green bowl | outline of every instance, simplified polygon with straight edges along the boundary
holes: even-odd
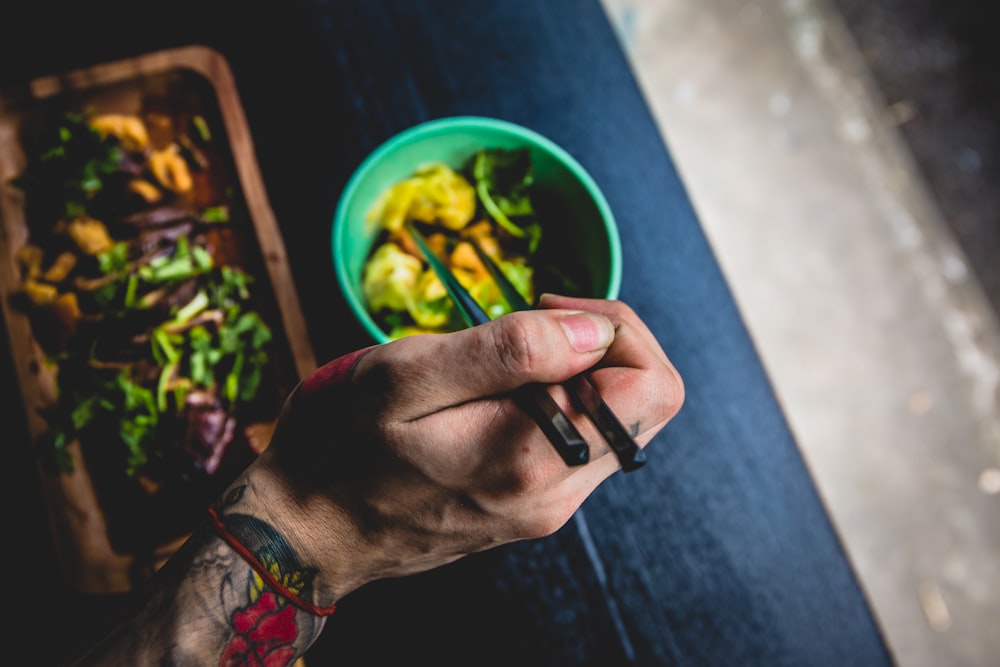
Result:
[[[613,299],[618,298],[621,278],[621,246],[616,223],[607,201],[592,178],[570,154],[550,140],[525,127],[493,118],[465,116],[430,121],[412,127],[387,140],[363,161],[347,183],[336,210],[332,230],[332,255],[338,283],[351,309],[364,328],[377,343],[391,340],[368,311],[361,285],[363,266],[381,230],[367,221],[367,214],[379,196],[394,184],[412,175],[417,166],[427,162],[444,162],[456,170],[480,148],[528,148],[533,161],[535,189],[556,205],[554,210],[561,212],[548,218],[540,215],[543,233],[540,249],[548,248],[546,255],[561,268],[573,267],[582,279],[578,296]]]

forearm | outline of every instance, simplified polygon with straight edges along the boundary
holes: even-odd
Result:
[[[207,665],[259,664],[288,666],[317,639],[325,623],[325,618],[295,606],[261,578],[242,556],[207,525],[194,534],[182,548],[151,581],[149,594],[143,597],[143,606],[76,666],[188,664]],[[310,594],[301,586],[308,574],[277,534],[269,534],[267,524],[256,527],[279,542],[279,548],[270,550],[283,553],[285,563],[271,563],[271,570],[290,590]]]

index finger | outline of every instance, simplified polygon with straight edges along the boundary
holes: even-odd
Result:
[[[630,325],[635,333],[662,362],[670,364],[665,352],[650,330],[630,307],[622,301],[590,298],[571,297],[547,293],[540,296],[539,301],[539,307],[544,309],[548,308],[571,309],[599,313],[608,317],[616,327],[623,323]]]
[[[616,326],[616,337],[614,343],[596,367],[588,375],[607,404],[631,429],[637,442],[645,445],[683,406],[685,392],[682,378],[651,331],[628,305],[620,301],[566,297],[546,294],[540,298],[541,308],[577,308],[607,315]]]

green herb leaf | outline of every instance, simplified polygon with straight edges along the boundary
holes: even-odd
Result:
[[[105,139],[89,125],[86,117],[81,114],[67,114],[54,119],[47,118],[27,128],[24,138],[25,151],[29,158],[27,168],[10,183],[24,191],[32,207],[49,220],[66,215],[73,216],[85,212],[86,206],[103,187],[105,178],[119,170],[122,158],[120,149],[114,141]]]
[[[526,230],[513,221],[512,218],[526,218],[534,215],[530,192],[534,180],[532,160],[528,149],[481,149],[474,156],[471,162],[471,173],[479,200],[489,215],[506,231],[517,238],[526,236]]]
[[[210,223],[225,223],[230,221],[230,214],[228,206],[221,205],[219,206],[209,207],[203,211],[200,217],[203,222]]]

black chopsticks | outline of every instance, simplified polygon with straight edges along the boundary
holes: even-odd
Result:
[[[631,472],[646,464],[646,455],[602,398],[586,372],[563,384],[575,407],[590,418],[619,459],[623,471]],[[542,385],[529,385],[516,394],[515,398],[521,408],[531,415],[567,464],[572,466],[584,464],[589,460],[589,449],[585,440]],[[428,245],[422,234],[411,221],[406,221],[406,227],[427,261],[443,284],[469,326],[486,323],[491,319]],[[527,310],[532,308],[493,260],[473,238],[469,241],[513,310]]]

